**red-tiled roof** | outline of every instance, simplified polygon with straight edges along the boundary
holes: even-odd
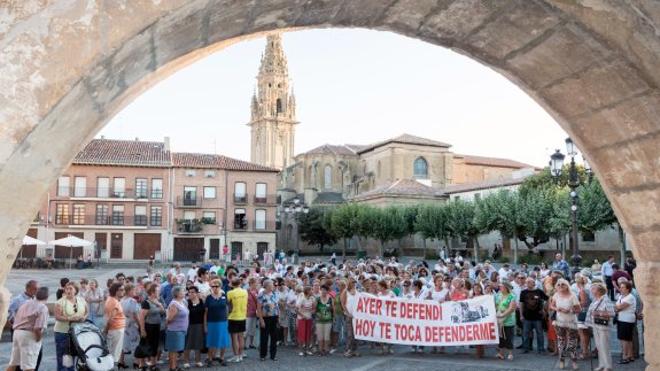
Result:
[[[361,154],[382,146],[386,145],[390,143],[398,143],[418,145],[427,146],[448,148],[452,146],[449,144],[433,140],[412,135],[408,134],[402,134],[402,135],[369,145],[359,150],[358,153]]]
[[[508,159],[500,158],[477,156],[469,155],[454,155],[458,158],[463,158],[467,164],[480,165],[499,167],[515,168],[519,169],[526,168],[537,168],[535,166]]]
[[[279,172],[279,170],[272,168],[236,159],[221,155],[194,153],[190,153],[172,152],[172,163],[174,167],[183,168],[201,168],[243,171],[256,171]]]
[[[303,155],[312,154],[323,154],[344,155],[356,155],[356,151],[353,147],[360,147],[355,145],[340,145],[324,144],[320,146],[312,149],[306,152],[302,153]]]
[[[133,166],[158,167],[167,167],[171,166],[170,153],[166,150],[163,142],[154,142],[131,140],[119,140],[95,139],[86,145],[84,149],[77,154],[73,161],[74,164],[91,165],[110,165]]]
[[[527,174],[529,175],[524,175],[517,178],[508,177],[504,178],[500,178],[479,182],[454,185],[447,186],[439,191],[447,195],[452,194],[466,192],[484,189],[489,189],[522,184],[526,178],[534,174]]]

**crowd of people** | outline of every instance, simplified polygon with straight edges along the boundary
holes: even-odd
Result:
[[[599,358],[597,370],[613,370],[610,336],[610,327],[615,325],[622,350],[618,364],[630,363],[639,357],[639,338],[637,322],[642,320],[642,303],[635,288],[632,274],[618,268],[611,256],[603,265],[574,272],[558,253],[552,264],[532,267],[503,265],[498,269],[488,261],[482,264],[468,261],[459,256],[430,265],[425,261],[398,262],[395,258],[348,260],[338,265],[336,257],[327,262],[318,260],[289,265],[283,255],[263,266],[256,260],[248,265],[210,262],[185,269],[177,263],[163,271],[149,267],[144,275],[128,276],[118,273],[101,286],[95,279],[72,281],[64,277],[56,294],[54,331],[58,371],[72,371],[74,363],[69,330],[71,323],[89,320],[96,324],[103,332],[118,369],[133,367],[143,370],[156,370],[166,362],[169,370],[219,366],[242,362],[248,358],[248,349],[259,349],[255,359],[276,361],[280,347],[294,348],[300,357],[325,356],[341,353],[346,357],[360,357],[359,350],[388,355],[394,352],[391,344],[357,341],[354,335],[352,317],[354,299],[359,292],[385,297],[426,300],[438,302],[459,301],[482,295],[493,295],[500,335],[494,354],[500,360],[513,360],[516,336],[522,339],[518,347],[525,353],[534,351],[534,336],[537,353],[558,356],[560,368],[577,369],[579,359]],[[14,329],[10,369],[36,370],[41,356],[41,346],[48,315],[46,304],[49,289],[32,280],[26,284],[25,291],[12,300],[8,317]],[[446,348],[413,346],[413,353],[444,353]],[[485,357],[489,346],[475,345],[470,347],[478,358]]]

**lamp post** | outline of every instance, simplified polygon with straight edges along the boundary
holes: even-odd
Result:
[[[294,253],[295,255],[294,263],[297,263],[297,259],[299,255],[299,242],[298,223],[296,218],[299,213],[303,213],[305,214],[309,213],[309,207],[296,197],[284,206],[284,213],[287,217],[287,223],[289,217],[293,217],[296,221],[296,240]]]
[[[577,187],[581,185],[575,161],[577,153],[574,142],[569,138],[565,139],[567,154],[571,159],[569,170],[568,185],[570,189],[571,207],[571,217],[572,221],[571,238],[573,255],[571,259],[574,272],[579,271],[582,258],[579,254],[578,241],[577,213],[578,209],[578,196],[576,191]],[[551,156],[550,167],[552,175],[557,179],[561,176],[565,157],[558,148]],[[587,171],[591,181],[591,170],[588,166],[588,164],[585,160],[585,169],[589,169]]]

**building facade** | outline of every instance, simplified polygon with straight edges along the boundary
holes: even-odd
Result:
[[[275,219],[277,200],[275,194],[278,170],[219,155],[170,152],[168,138],[163,142],[155,142],[95,139],[86,146],[52,187],[45,202],[27,235],[47,242],[71,235],[96,243],[94,247],[72,248],[61,246],[24,246],[19,256],[27,258],[52,256],[57,259],[77,258],[81,255],[112,260],[146,260],[151,257],[167,261],[197,261],[203,251],[206,258],[224,258],[229,254],[262,254],[275,249],[276,229]]]

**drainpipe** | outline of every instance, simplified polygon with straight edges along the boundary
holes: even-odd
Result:
[[[171,252],[173,257],[173,240],[174,206],[174,192],[172,186],[175,180],[175,172],[171,166],[168,170],[168,191],[169,195],[168,210],[169,214],[168,231],[168,238],[169,242],[168,244],[169,248],[167,261],[173,260],[169,258]],[[162,251],[161,253],[161,261],[163,260]]]
[[[228,244],[227,238],[228,220],[227,210],[228,208],[228,172],[226,168],[224,169],[225,177],[225,201],[223,214],[224,234],[224,239],[223,250],[225,245],[228,247],[228,253],[230,256],[230,260],[228,261],[232,261],[231,258],[231,250]],[[222,257],[226,260],[226,256]]]

